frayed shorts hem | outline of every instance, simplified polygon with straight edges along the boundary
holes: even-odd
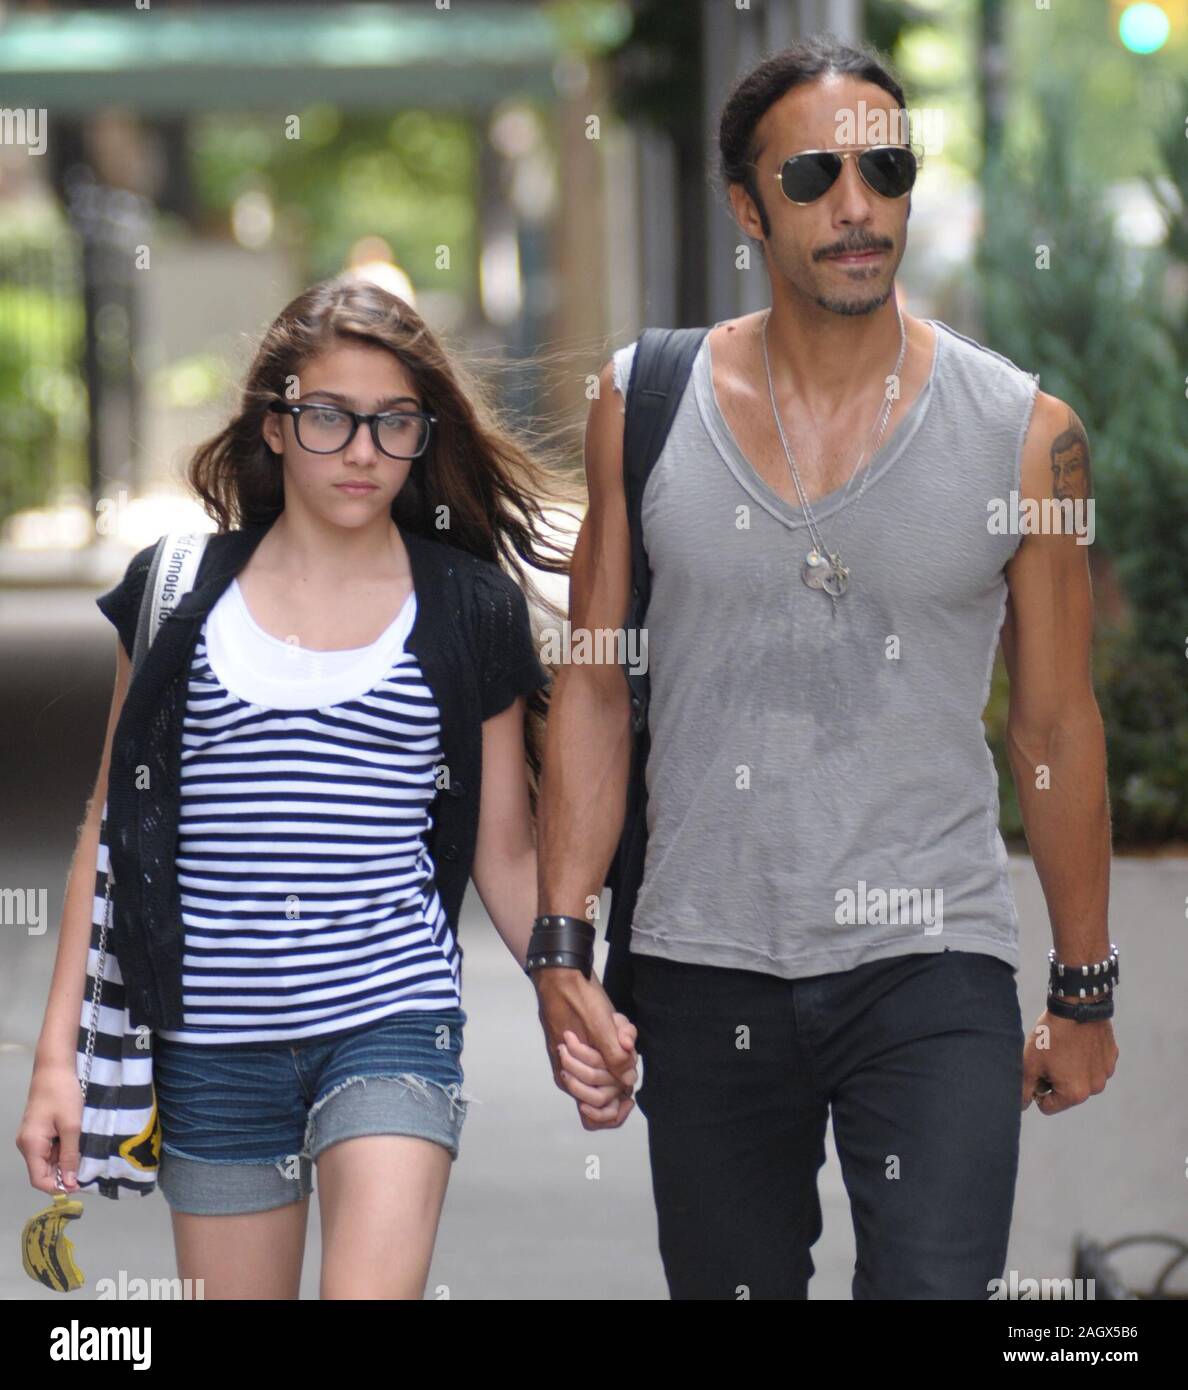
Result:
[[[458,1157],[461,1131],[468,1103],[455,1084],[447,1087],[412,1074],[388,1077],[370,1075],[348,1078],[319,1100],[310,1112],[302,1149],[272,1158],[229,1158],[188,1154],[163,1141],[157,1183],[171,1209],[185,1214],[230,1215],[268,1211],[303,1200],[314,1191],[313,1166],[328,1147],[348,1139],[378,1135],[395,1135],[425,1139],[446,1148],[453,1162]]]

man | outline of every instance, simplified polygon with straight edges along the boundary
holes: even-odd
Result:
[[[864,138],[863,119],[893,122],[905,109],[902,90],[872,53],[812,40],[768,59],[736,84],[720,117],[721,172],[739,228],[763,248],[772,308],[715,325],[702,346],[641,508],[653,583],[647,617],[650,676],[647,857],[629,937],[642,1086],[663,1263],[673,1298],[805,1298],[822,1217],[815,1186],[830,1112],[857,1235],[854,1298],[984,1298],[1006,1262],[1022,1107],[1054,1114],[1101,1091],[1116,1062],[1111,999],[1074,1012],[1061,974],[1025,1051],[1016,987],[1017,922],[997,820],[996,780],[980,719],[1000,638],[1010,679],[1009,750],[1029,842],[1047,898],[1057,961],[1111,983],[1106,906],[1110,847],[1103,729],[1090,682],[1091,598],[1084,545],[1067,533],[1008,533],[990,520],[1006,502],[1089,496],[1089,450],[1078,417],[1011,363],[933,320],[899,316],[893,281],[905,248],[914,162],[903,138]],[[630,752],[630,699],[621,668],[574,664],[561,669],[551,700],[541,806],[541,913],[582,917],[596,898],[621,831]],[[621,444],[630,347],[605,367],[586,433],[590,505],[575,552],[569,618],[578,631],[620,626],[632,585]],[[596,982],[571,963],[533,971],[559,1084],[579,1100],[587,1128],[620,1125],[629,1111],[635,1040]],[[614,1093],[601,1066],[624,1081]]]

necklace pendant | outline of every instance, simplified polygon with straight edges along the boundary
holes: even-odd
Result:
[[[844,594],[848,587],[850,569],[842,565],[838,555],[834,554],[830,556],[830,568],[823,581],[823,586],[826,592],[834,599]]]
[[[802,580],[808,587],[818,589],[824,588],[826,579],[829,572],[829,564],[814,547],[808,554],[802,568]]]
[[[835,553],[825,557],[815,548],[808,553],[802,569],[802,578],[804,583],[811,588],[824,590],[833,600],[846,592],[849,580],[849,569],[841,564],[839,556]]]

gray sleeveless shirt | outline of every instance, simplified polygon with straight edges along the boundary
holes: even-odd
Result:
[[[1019,489],[1022,448],[1036,394],[1036,380],[1008,360],[933,319],[937,336],[930,377],[890,436],[854,480],[811,506],[823,540],[851,570],[849,589],[836,603],[800,578],[812,541],[801,508],[789,505],[759,477],[738,446],[715,400],[708,339],[703,342],[668,439],[642,495],[643,530],[654,578],[646,621],[650,680],[647,854],[632,925],[631,950],[648,955],[795,977],[846,970],[879,958],[948,948],[988,953],[1018,969],[1017,920],[998,823],[997,779],[982,720],[1007,593],[1003,570],[1022,537],[993,533],[989,503]],[[614,354],[615,387],[625,393],[635,343]]]

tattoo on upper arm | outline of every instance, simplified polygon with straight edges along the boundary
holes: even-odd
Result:
[[[1053,496],[1058,499],[1088,499],[1091,494],[1091,473],[1089,445],[1085,431],[1078,417],[1070,408],[1068,425],[1053,441],[1050,449]]]

